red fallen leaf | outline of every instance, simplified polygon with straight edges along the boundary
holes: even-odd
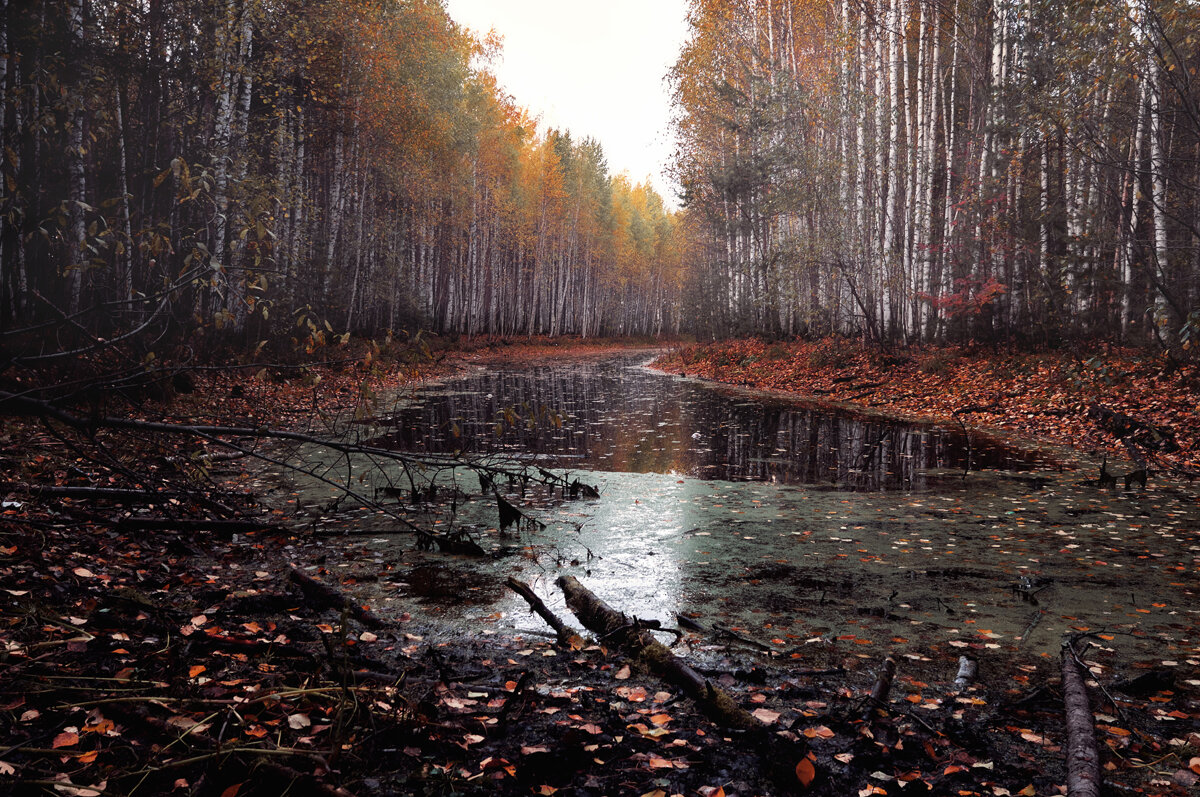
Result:
[[[627,728],[632,729],[644,737],[654,739],[670,735],[671,731],[661,727],[650,728],[643,723],[627,724]]]
[[[194,678],[200,674],[206,671],[207,668],[203,665],[192,665],[189,669],[189,678]]]
[[[242,783],[238,783],[233,785],[224,790],[221,794],[221,797],[236,797],[239,791]]]
[[[698,790],[701,797],[727,797],[722,787],[716,787],[704,786]]]
[[[656,725],[663,725],[671,721],[672,717],[665,713],[654,714],[649,718],[652,723]]]
[[[77,757],[77,762],[86,764],[94,762],[98,755],[98,751],[94,750],[85,753]]]
[[[1192,757],[1189,762],[1189,769],[1198,774],[1200,774],[1200,757]]]
[[[822,725],[814,728],[808,728],[804,730],[804,735],[808,738],[831,738],[837,734],[826,726]]]
[[[488,758],[481,763],[481,771],[494,771],[498,770],[512,777],[516,777],[516,768],[504,758]]]
[[[616,688],[615,692],[621,697],[632,702],[644,702],[647,697],[647,691],[642,687],[622,687]]]
[[[114,729],[114,724],[111,720],[105,719],[101,719],[93,725],[86,725],[82,728],[82,732],[89,733],[97,733],[103,735]]]
[[[262,738],[266,736],[268,732],[266,729],[258,725],[255,725],[245,731],[245,735],[257,738]]]
[[[624,665],[614,674],[614,678],[618,680],[623,680],[628,679],[631,675],[631,670],[628,665]]]
[[[651,756],[648,760],[648,764],[650,768],[663,768],[672,769],[676,767],[675,762],[655,756]]]
[[[815,767],[809,758],[805,757],[798,762],[795,768],[796,778],[804,788],[808,788],[812,783],[816,776],[816,772]]]
[[[72,746],[78,743],[79,739],[78,735],[74,732],[64,731],[55,736],[52,742],[52,749],[57,749],[63,747]]]

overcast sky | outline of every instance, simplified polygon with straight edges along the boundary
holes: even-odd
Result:
[[[670,207],[678,206],[674,191],[662,173],[674,149],[670,120],[670,98],[664,79],[686,38],[686,0],[446,0],[447,11],[458,23],[483,34],[492,29],[503,37],[503,56],[493,67],[501,86],[521,105],[542,118],[544,127],[568,128],[575,137],[592,137],[602,142],[611,174],[626,172],[635,183],[649,178]]]

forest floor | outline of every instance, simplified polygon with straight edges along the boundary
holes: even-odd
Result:
[[[846,658],[866,658],[851,641],[823,640],[790,657],[769,656],[732,636],[716,641],[688,631],[686,643],[708,647],[704,674],[752,713],[762,728],[733,731],[713,721],[642,662],[620,656],[612,639],[559,645],[532,635],[487,633],[450,642],[426,640],[417,617],[367,615],[339,601],[359,581],[387,578],[392,565],[349,543],[335,556],[292,511],[255,500],[239,461],[194,467],[195,444],[102,432],[81,440],[52,425],[8,420],[2,430],[6,486],[0,537],[0,791],[15,794],[345,795],[406,794],[764,795],[769,794],[1037,795],[1066,793],[1061,693],[1056,662],[1034,662],[1015,681],[954,684],[958,659],[909,653],[914,665],[878,707],[869,698],[874,680],[847,674]],[[825,361],[821,346],[739,344],[675,351],[664,368],[945,419],[966,404],[1012,406],[992,424],[1025,435],[1101,446],[1105,438],[1085,424],[1087,404],[1100,401],[1158,427],[1172,425],[1181,451],[1153,450],[1156,467],[1195,468],[1195,391],[1117,355],[1096,366],[1069,358],[976,356],[925,351],[908,363],[879,363],[868,353],[838,346],[840,363]],[[610,354],[612,344],[542,344],[493,345],[371,370],[369,362],[302,372],[210,373],[171,403],[140,407],[141,417],[314,427],[328,414],[354,412],[382,393],[472,363]],[[1109,793],[1188,795],[1200,781],[1200,691],[1194,652],[1188,662],[1146,662],[1140,676],[1092,693]],[[181,473],[199,485],[192,490],[80,495],[51,488],[133,486],[124,470],[134,458],[151,478]],[[233,510],[233,522],[206,522],[215,503]],[[1101,392],[1106,377],[1141,396]],[[950,361],[941,375],[922,369],[926,359]],[[982,637],[960,652],[984,651]],[[1063,398],[1046,386],[1058,378]]]

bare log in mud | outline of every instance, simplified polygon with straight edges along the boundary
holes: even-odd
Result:
[[[1073,640],[1063,641],[1061,660],[1064,708],[1067,734],[1066,760],[1068,797],[1100,797],[1100,769],[1092,714],[1085,688],[1083,676],[1073,646]]]
[[[872,689],[868,702],[868,706],[863,718],[866,722],[873,718],[875,709],[885,707],[890,693],[896,670],[896,662],[894,656],[888,655],[883,662],[883,668]]]
[[[252,520],[226,519],[202,519],[142,517],[127,517],[117,520],[116,529],[126,531],[155,531],[164,530],[188,532],[199,531],[209,531],[227,534],[274,530],[280,527],[276,524]]]
[[[976,679],[978,671],[978,662],[973,658],[965,655],[960,657],[959,662],[959,666],[954,683],[956,689],[960,691],[964,690]]]
[[[1088,417],[1104,430],[1123,442],[1127,447],[1136,446],[1147,450],[1165,453],[1172,453],[1180,450],[1174,431],[1166,427],[1151,424],[1099,404],[1092,404],[1088,410]],[[1130,448],[1130,453],[1136,455],[1136,450]]]
[[[0,492],[9,493],[18,493],[35,497],[68,498],[75,500],[101,500],[132,503],[157,503],[180,497],[180,493],[147,489],[135,489],[92,486],[44,485],[19,482],[0,482]]]
[[[356,604],[340,592],[293,567],[289,571],[289,578],[299,586],[306,599],[315,606],[322,608],[326,607],[344,611],[364,625],[371,628],[385,628],[388,624],[376,615]]]
[[[557,583],[564,594],[567,605],[585,627],[598,634],[612,638],[629,654],[666,681],[684,690],[712,720],[726,727],[749,730],[762,729],[763,725],[738,705],[722,690],[714,686],[654,638],[652,634],[596,596],[571,575],[559,576]]]
[[[575,632],[558,618],[533,591],[529,585],[513,577],[509,577],[506,582],[507,586],[523,598],[530,606],[531,610],[538,614],[555,632],[560,645],[569,646],[571,637],[576,636]]]

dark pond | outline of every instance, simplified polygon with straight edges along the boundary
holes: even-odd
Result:
[[[938,471],[1029,468],[1037,456],[974,433],[968,438],[959,430],[883,419],[665,375],[645,368],[645,356],[599,361],[479,371],[419,392],[413,402],[385,420],[393,430],[374,440],[374,444],[404,450],[441,453],[498,454],[535,459],[552,467],[634,473],[670,473],[708,479],[814,485],[856,490],[907,489],[927,487]]]

